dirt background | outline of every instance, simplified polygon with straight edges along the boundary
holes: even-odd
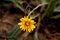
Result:
[[[12,5],[11,5],[7,7],[0,7],[0,40],[5,40],[7,39],[2,39],[6,37],[6,32],[8,32],[12,30],[13,27],[14,29],[14,27],[19,21],[19,19],[25,15],[24,12],[22,12],[19,8],[15,7]],[[60,18],[56,19],[44,18],[45,19],[41,21],[41,23],[40,27],[38,31],[38,36],[39,40],[60,40]],[[26,38],[26,40],[33,40],[33,33],[30,33]],[[19,38],[20,36],[21,38],[21,34],[20,34],[14,39],[18,40]],[[56,12],[52,15],[56,15],[60,14],[60,12]],[[36,5],[39,4],[38,2]],[[35,3],[34,2],[34,4],[35,4]],[[37,12],[38,12],[38,11],[37,10]],[[36,19],[37,19],[37,18],[36,17]]]

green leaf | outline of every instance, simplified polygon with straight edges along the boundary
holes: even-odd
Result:
[[[11,31],[7,33],[8,40],[15,40],[13,39],[8,39],[11,38],[16,37],[20,32],[21,34],[21,31],[19,27],[18,26],[17,24]],[[29,33],[25,32],[22,36],[22,37],[18,39],[23,40],[25,39],[25,36],[26,38]]]
[[[18,30],[20,30],[17,24],[11,31],[7,33],[7,36],[12,37],[16,35],[14,34],[16,34]]]
[[[56,2],[60,4],[60,0],[56,0],[58,1]]]
[[[19,27],[18,26],[17,24],[11,31],[7,33],[7,40],[15,40],[15,38],[20,32],[21,34],[21,31]]]
[[[49,1],[48,5],[47,9],[46,9],[43,17],[48,16],[46,17],[51,17],[55,7],[56,7],[57,1],[58,0],[50,0],[50,3]]]
[[[48,1],[46,0],[41,0],[42,3],[46,3]]]

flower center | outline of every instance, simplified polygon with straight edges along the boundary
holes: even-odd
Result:
[[[31,24],[29,22],[25,22],[25,25],[28,26]]]

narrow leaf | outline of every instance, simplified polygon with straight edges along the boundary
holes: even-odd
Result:
[[[16,34],[13,36],[15,37],[21,33],[21,30],[18,30]]]
[[[54,19],[60,18],[60,15],[57,15],[55,16],[50,17]]]
[[[41,0],[42,3],[46,3],[48,1],[46,0]]]
[[[44,16],[51,17],[53,12],[53,11],[56,6],[57,0],[50,0],[50,3],[49,1],[48,6],[45,12],[43,18]]]
[[[7,33],[7,36],[11,36],[12,37],[16,34],[19,29],[18,25],[16,25],[13,29],[13,30]]]

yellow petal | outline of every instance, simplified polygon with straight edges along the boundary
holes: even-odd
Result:
[[[20,19],[21,22],[19,23],[18,24],[21,30],[28,32],[30,32],[34,30],[35,26],[33,25],[37,22],[34,22],[34,19],[33,21],[31,16],[30,18],[27,16],[23,16],[25,17]],[[26,22],[30,24],[28,26],[25,24]]]

